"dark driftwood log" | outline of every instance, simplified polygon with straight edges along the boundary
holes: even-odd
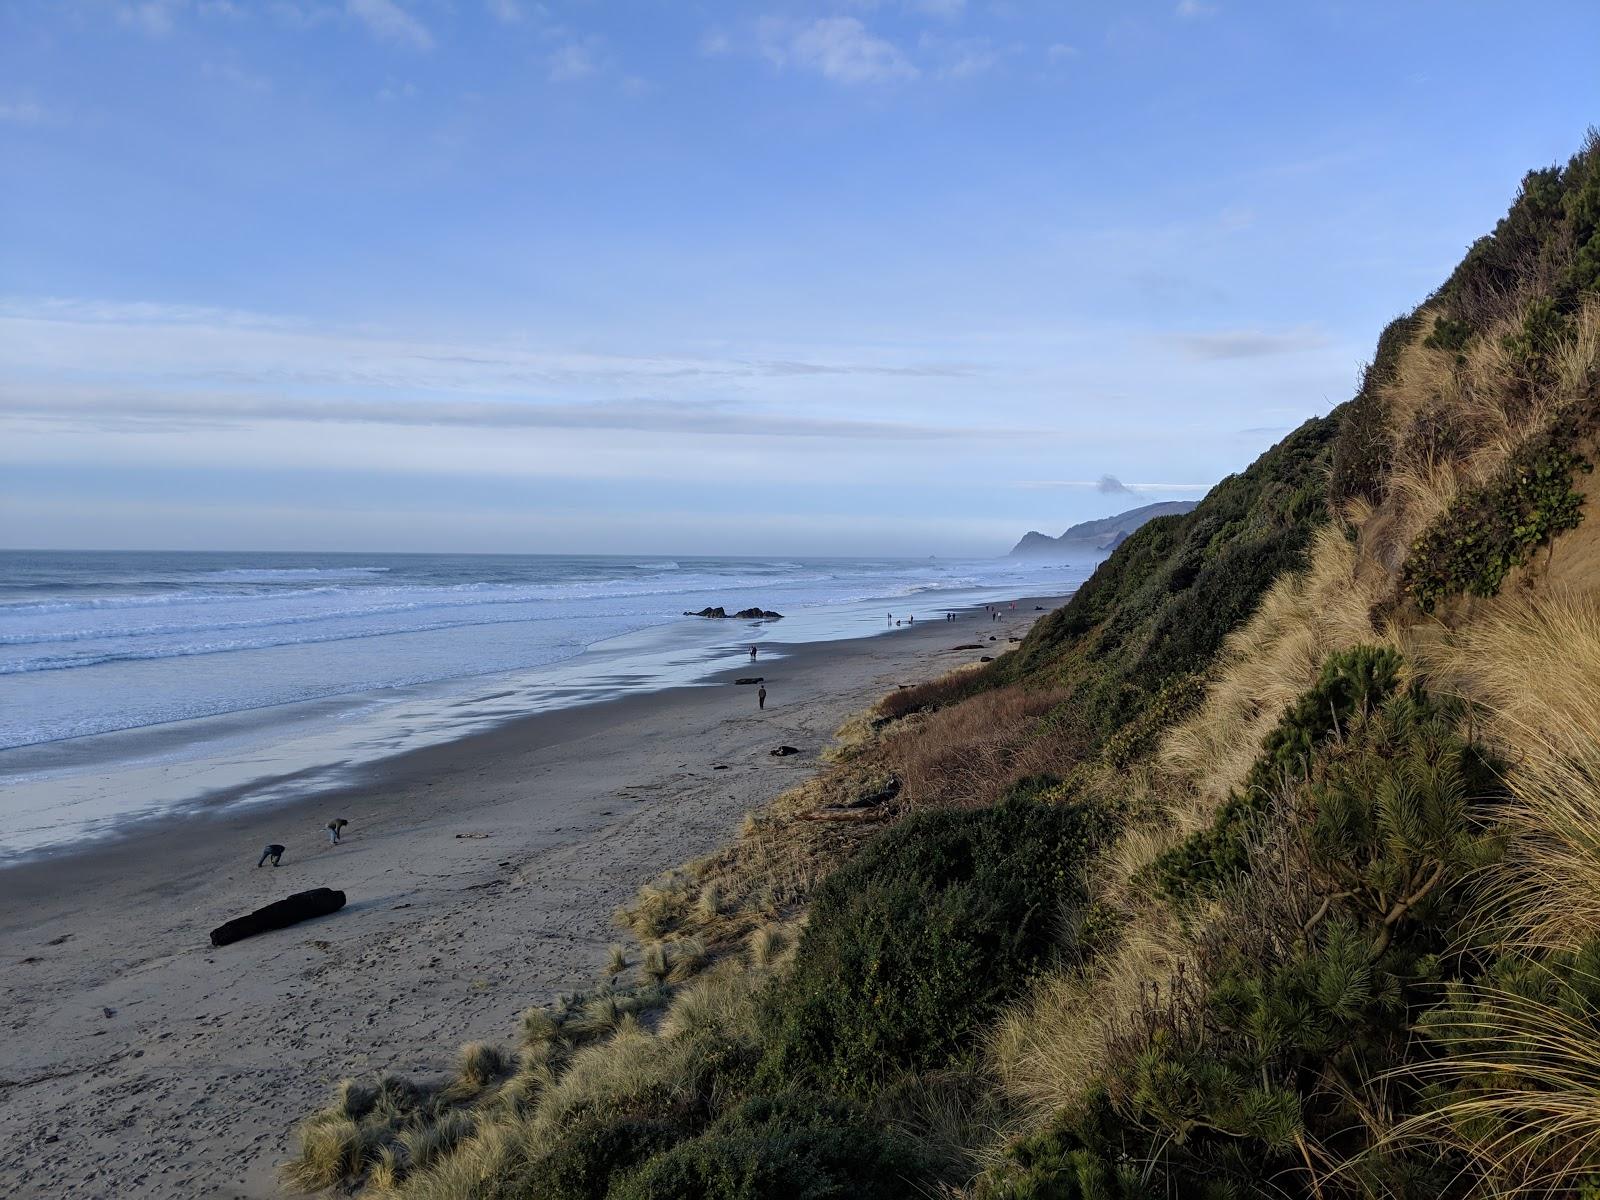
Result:
[[[764,683],[764,677],[740,677],[735,680],[735,685],[749,685]]]
[[[838,807],[834,806],[820,809],[801,814],[801,819],[813,821],[840,822],[867,822],[883,820],[890,815],[891,810],[886,806],[867,809]]]
[[[262,933],[290,926],[297,923],[337,911],[346,905],[345,892],[326,888],[318,888],[295,894],[225,923],[211,931],[210,938],[213,946],[222,946]]]

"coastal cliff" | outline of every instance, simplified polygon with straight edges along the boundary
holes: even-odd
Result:
[[[1587,508],[1600,419],[1600,149],[1593,139],[1569,164],[1528,174],[1508,214],[1423,304],[1385,329],[1354,398],[1298,429],[1187,511],[1149,519],[1011,651],[892,694],[841,730],[829,769],[748,818],[736,841],[649,884],[617,918],[634,940],[614,947],[601,984],[524,1015],[520,1030],[461,1030],[462,1036],[513,1035],[517,1046],[470,1042],[452,1080],[352,1079],[306,1124],[287,1178],[299,1188],[349,1186],[368,1196],[669,1198],[953,1194],[998,1198],[1289,1197],[1584,1195],[1600,1185],[1600,853],[1600,536]]]

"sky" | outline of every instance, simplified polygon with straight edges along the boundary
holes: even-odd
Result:
[[[1382,325],[1422,300],[1507,207],[1525,170],[1568,158],[1600,115],[1600,4],[1575,3],[986,0],[701,3],[673,0],[5,0],[0,5],[0,547],[717,554],[1002,554],[1018,537],[1157,500],[1195,498],[1305,420],[1350,397]]]

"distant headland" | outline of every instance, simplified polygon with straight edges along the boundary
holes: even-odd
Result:
[[[1108,553],[1148,520],[1160,516],[1186,514],[1196,506],[1195,501],[1169,501],[1149,504],[1114,515],[1073,525],[1057,538],[1035,531],[1028,531],[1010,552],[1010,557],[1043,558],[1065,558]]]

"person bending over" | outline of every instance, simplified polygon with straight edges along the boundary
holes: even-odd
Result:
[[[343,828],[347,826],[349,822],[345,819],[340,818],[329,821],[326,827],[330,840],[330,844],[339,844]]]
[[[265,847],[257,864],[258,868],[262,866],[270,858],[275,868],[279,866],[281,857],[285,850],[284,846],[280,844],[270,844]]]

